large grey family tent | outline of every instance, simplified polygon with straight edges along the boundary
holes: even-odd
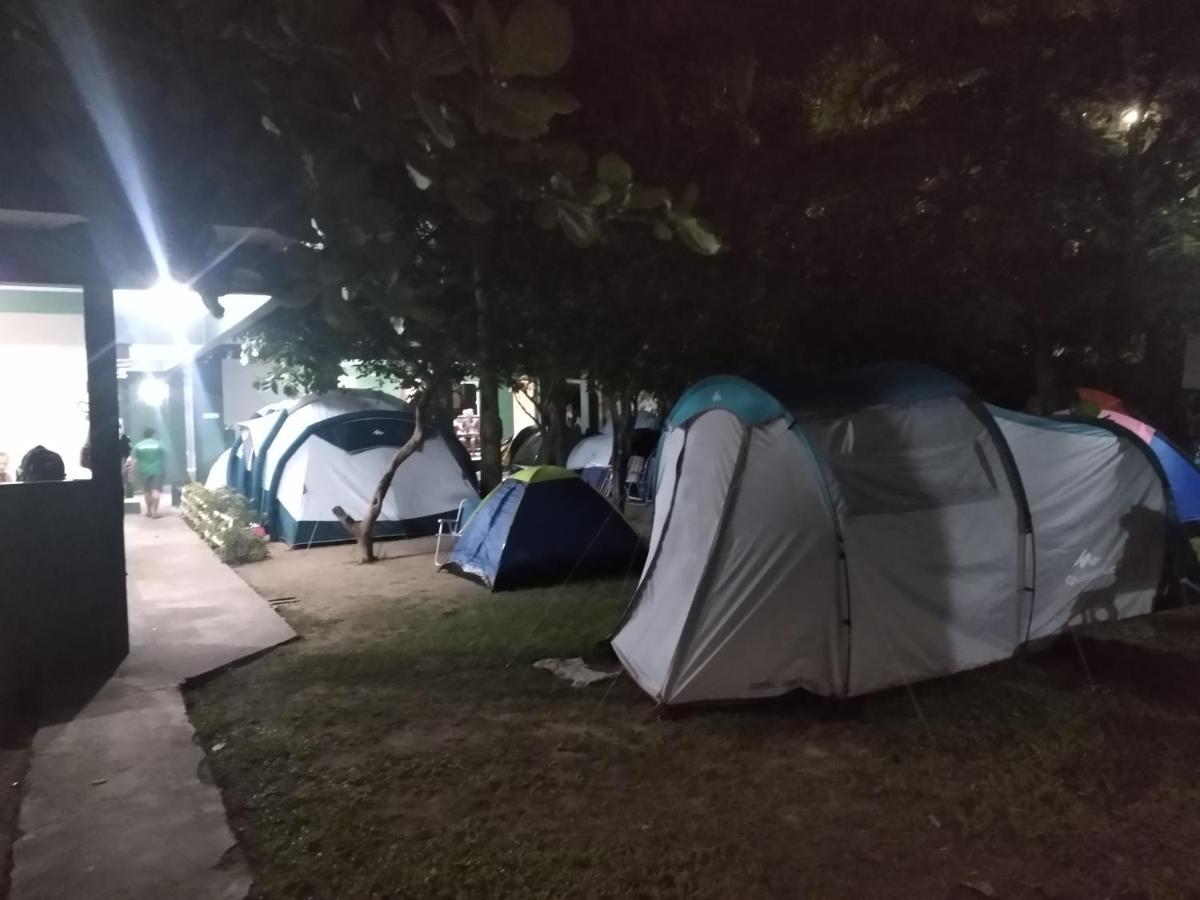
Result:
[[[226,484],[245,493],[272,536],[295,546],[346,541],[349,537],[331,511],[339,504],[352,513],[366,509],[392,456],[413,434],[414,414],[405,402],[377,391],[347,391],[304,397],[282,408],[270,407],[260,416],[239,424],[239,437],[230,451]],[[478,497],[470,457],[450,429],[440,429],[426,437],[419,452],[408,458],[396,473],[374,533],[380,538],[407,537],[435,533],[438,519],[451,516],[463,500]]]
[[[962,383],[924,366],[889,364],[807,384],[785,403],[750,382],[728,376],[702,381],[685,393],[669,417],[660,451],[658,495],[648,558],[628,613],[611,644],[631,676],[655,699],[666,704],[775,696],[800,687],[828,696],[850,696],[976,667],[1008,657],[1024,642],[1086,621],[1150,612],[1165,570],[1169,504],[1160,472],[1135,437],[1119,429],[994,416]]]

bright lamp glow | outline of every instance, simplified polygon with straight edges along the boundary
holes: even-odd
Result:
[[[137,395],[139,400],[149,406],[156,408],[160,407],[169,398],[169,386],[165,381],[153,376],[147,376],[142,378],[137,387]]]
[[[1131,128],[1141,120],[1141,112],[1136,106],[1125,109],[1121,114],[1119,120],[1123,129],[1127,129]]]
[[[160,279],[148,293],[157,308],[165,319],[181,327],[186,325],[197,316],[200,309],[197,295],[185,285],[178,282],[168,276]]]

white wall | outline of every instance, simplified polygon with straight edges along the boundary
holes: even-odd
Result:
[[[42,444],[62,456],[69,478],[90,476],[90,472],[78,466],[80,451],[87,438],[87,365],[82,315],[0,312],[0,452],[8,453],[10,475],[14,475],[21,457],[35,445]]]
[[[226,358],[221,361],[222,397],[223,425],[229,426],[252,417],[262,407],[280,401],[283,397],[268,390],[260,390],[254,386],[256,381],[264,378],[269,374],[270,366],[263,363],[250,363],[243,366],[238,358]]]
[[[538,425],[538,421],[536,417],[537,409],[535,401],[536,393],[536,385],[530,381],[524,388],[520,387],[512,390],[513,408],[513,436],[517,435],[525,428]]]

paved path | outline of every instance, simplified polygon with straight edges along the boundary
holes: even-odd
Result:
[[[295,633],[267,604],[211,553],[183,522],[171,515],[155,521],[130,515],[126,528],[131,653],[115,674],[87,702],[48,713],[35,738],[28,791],[20,812],[21,837],[15,845],[12,900],[158,900],[222,900],[245,897],[252,881],[230,831],[218,790],[202,778],[204,754],[196,743],[179,688],[180,682],[291,639]]]

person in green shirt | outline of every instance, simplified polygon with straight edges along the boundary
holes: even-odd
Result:
[[[153,428],[145,428],[143,435],[143,439],[132,448],[130,461],[142,484],[145,500],[145,515],[152,518],[159,518],[158,508],[162,492],[166,453],[164,445],[157,439]]]

